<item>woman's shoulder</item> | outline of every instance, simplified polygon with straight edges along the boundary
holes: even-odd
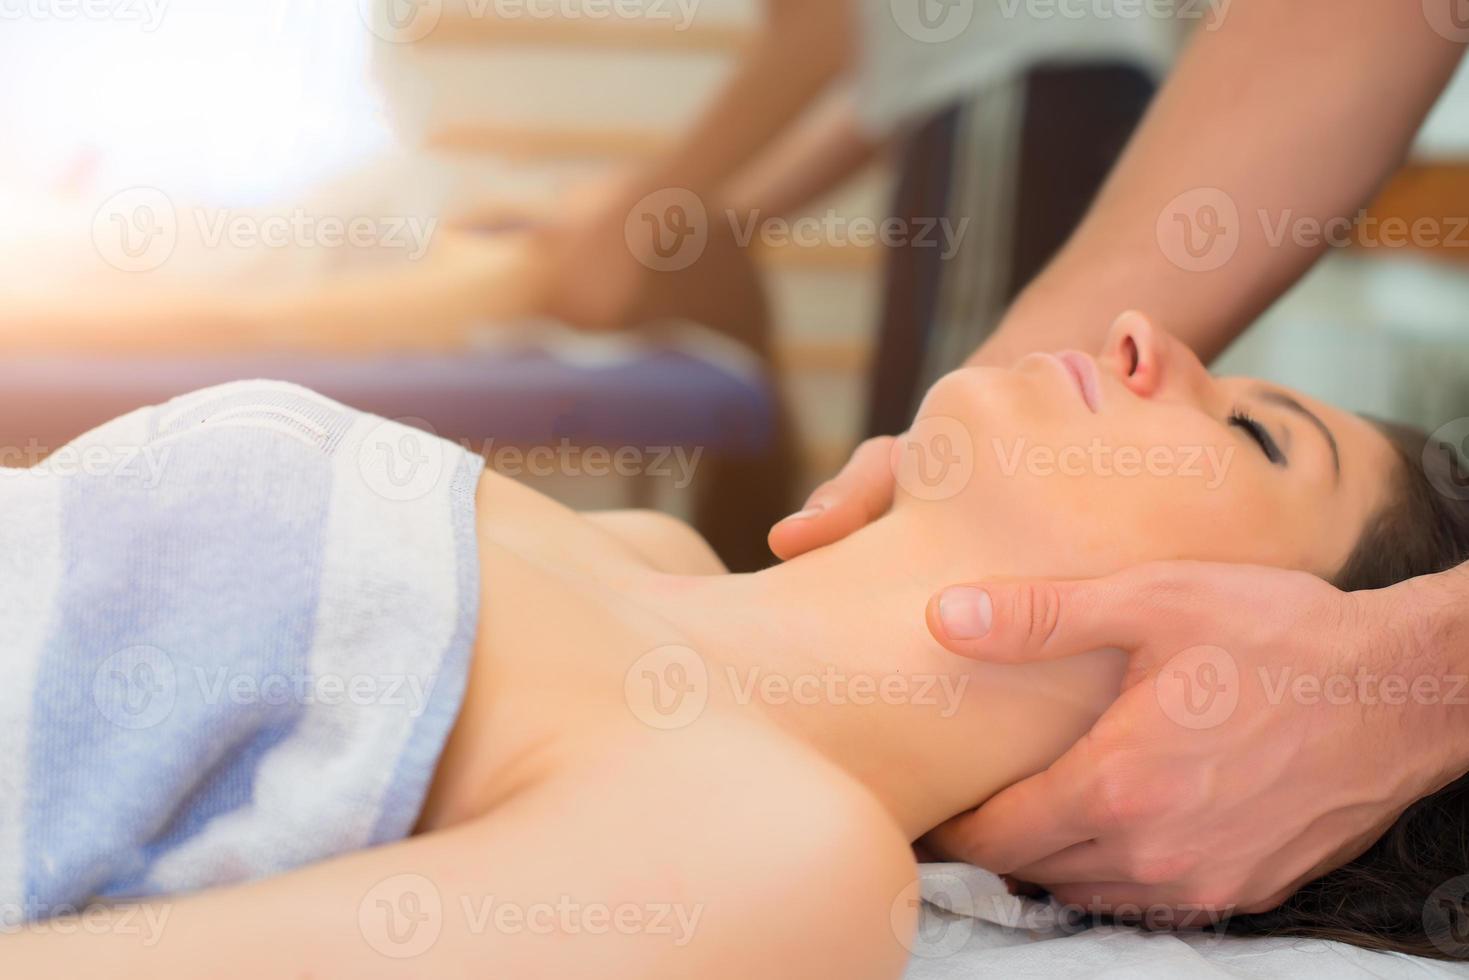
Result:
[[[652,510],[618,510],[583,513],[584,518],[631,550],[643,561],[659,571],[672,574],[695,575],[717,575],[727,573],[728,569],[702,536],[688,524],[668,514]]]
[[[851,978],[896,978],[901,974],[914,930],[917,869],[909,841],[884,807],[865,787],[812,749],[763,723],[739,715],[708,711],[679,731],[650,731],[634,738],[617,766],[596,766],[602,772],[616,772],[618,797],[638,800],[640,812],[648,815],[642,830],[656,846],[669,849],[685,883],[709,896],[709,908],[720,908],[719,925],[706,918],[706,928],[728,934],[703,938],[740,954],[728,957],[729,976],[839,976]]]

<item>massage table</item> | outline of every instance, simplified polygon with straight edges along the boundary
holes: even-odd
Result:
[[[775,419],[766,379],[757,371],[704,349],[667,344],[618,344],[594,358],[566,355],[566,349],[526,337],[523,343],[446,355],[422,354],[347,356],[270,354],[133,358],[29,356],[0,360],[0,447],[23,450],[29,442],[52,449],[87,429],[141,405],[154,404],[199,387],[246,378],[266,378],[299,383],[352,406],[391,418],[405,418],[445,438],[478,446],[492,439],[499,445],[526,447],[569,441],[579,446],[687,447],[727,456],[755,456],[769,449]]]
[[[285,252],[184,249],[156,270],[132,274],[101,262],[95,251],[68,241],[28,271],[11,268],[0,280],[0,449],[26,463],[112,416],[213,383],[259,377],[296,382],[362,410],[401,419],[480,450],[516,447],[634,448],[648,461],[670,448],[698,454],[696,486],[688,502],[677,504],[734,570],[752,570],[772,560],[763,545],[769,526],[790,511],[795,467],[776,387],[771,379],[763,305],[735,283],[723,290],[689,278],[686,289],[648,307],[642,330],[612,334],[584,334],[547,319],[547,265],[530,235],[485,233],[445,227],[419,261],[370,253]],[[656,506],[657,472],[633,478],[623,506]]]

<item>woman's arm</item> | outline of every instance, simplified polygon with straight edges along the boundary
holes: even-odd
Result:
[[[79,276],[64,289],[0,289],[0,349],[9,354],[34,353],[203,354],[272,351],[334,352],[437,351],[461,349],[469,327],[488,321],[515,319],[543,312],[546,302],[544,265],[529,235],[479,235],[444,229],[436,233],[432,247],[416,259],[387,254],[354,270],[300,276],[288,249],[269,256],[270,265],[248,277],[229,271],[229,261],[211,264],[209,251],[176,259],[198,274],[173,274],[171,265],[155,272],[127,273],[110,270]],[[293,259],[298,263],[320,262],[321,256],[299,248]],[[97,264],[77,261],[76,269],[91,269]]]
[[[655,234],[661,243],[666,230],[673,242],[690,241],[665,224],[673,211],[687,214],[677,223],[702,228],[711,238],[728,234],[724,198],[729,180],[774,141],[850,63],[854,49],[855,20],[850,0],[767,0],[763,26],[740,59],[732,77],[694,124],[678,137],[673,147],[589,200],[578,213],[564,215],[551,234],[555,271],[553,315],[576,326],[592,329],[624,329],[641,319],[638,305],[661,245],[644,239]],[[693,250],[678,270],[708,261]],[[669,279],[670,273],[660,268],[657,275]]]
[[[727,183],[723,193],[724,202],[743,226],[753,218],[765,219],[793,214],[837,187],[873,160],[885,143],[861,130],[849,92],[840,97],[823,105]]]
[[[744,53],[730,81],[672,149],[652,166],[640,183],[649,188],[684,187],[702,196],[717,196],[722,184],[759,154],[803,111],[850,62],[854,52],[852,0],[766,0],[762,30]]]
[[[897,899],[911,888],[914,870],[906,842],[870,795],[761,730],[705,718],[685,730],[658,733],[629,719],[627,733],[568,751],[553,772],[490,814],[470,823],[238,887],[46,924],[0,939],[6,976],[105,976],[122,980],[219,980],[297,977],[387,980],[504,977],[583,977],[671,980],[823,975],[893,980],[901,973],[912,912]]]

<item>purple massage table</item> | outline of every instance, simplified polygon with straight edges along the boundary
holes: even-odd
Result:
[[[440,436],[526,446],[555,444],[564,439],[578,445],[685,446],[725,457],[759,456],[774,440],[777,410],[769,382],[753,380],[711,362],[677,351],[651,351],[612,365],[574,366],[538,350],[515,350],[436,356],[416,355],[366,358],[277,356],[198,358],[22,358],[0,363],[0,446],[54,448],[93,426],[125,412],[196,388],[232,380],[262,377],[300,383],[354,407],[387,417],[425,419]]]

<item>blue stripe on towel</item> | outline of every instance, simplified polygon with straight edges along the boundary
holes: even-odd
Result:
[[[290,385],[250,381],[211,389],[126,417],[78,441],[115,450],[144,449],[163,465],[35,476],[60,481],[60,572],[49,602],[30,703],[19,852],[0,856],[25,872],[0,909],[5,926],[72,910],[96,898],[139,898],[249,880],[410,833],[463,698],[478,615],[479,577],[473,506],[482,460],[448,443],[432,442],[444,464],[442,478],[409,494],[390,482],[392,459],[379,459],[369,448],[426,437]],[[363,700],[329,700],[319,682],[345,678],[384,682]],[[408,680],[426,696],[423,704],[403,703],[386,685]],[[13,571],[0,564],[0,591]]]
[[[174,440],[158,487],[148,487],[145,475],[72,477],[63,494],[64,580],[36,685],[27,822],[28,894],[44,907],[111,890],[110,883],[145,875],[148,857],[140,841],[176,842],[219,813],[249,801],[253,759],[288,733],[303,708],[294,698],[274,705],[246,690],[270,677],[300,677],[307,669],[317,602],[318,561],[330,487],[328,459],[302,443],[262,429],[234,428],[224,434],[199,431]],[[252,472],[243,474],[228,462],[243,455],[255,462]],[[173,827],[152,824],[175,813],[186,817]],[[208,439],[211,451],[192,453],[190,443]],[[288,485],[251,485],[291,474]],[[233,443],[230,453],[218,452],[221,437]]]

